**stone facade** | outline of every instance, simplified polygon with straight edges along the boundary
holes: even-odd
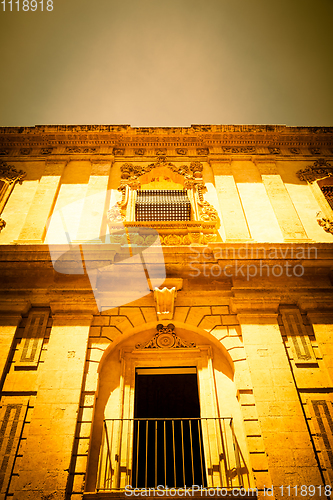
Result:
[[[333,133],[331,128],[268,126],[193,126],[189,128],[139,128],[106,126],[44,126],[0,129],[0,312],[0,362],[1,384],[0,429],[0,500],[68,500],[126,498],[125,485],[134,484],[136,394],[138,370],[173,374],[196,373],[200,411],[202,467],[201,483],[215,496],[262,498],[324,498],[333,479]],[[192,207],[189,219],[136,220],[137,191],[156,191],[156,206],[168,212],[171,202],[162,202],[159,191],[182,191]]]

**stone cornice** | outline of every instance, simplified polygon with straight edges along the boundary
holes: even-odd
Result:
[[[113,149],[118,150],[122,148],[146,148],[144,155],[149,153],[149,149],[175,148],[175,154],[181,158],[184,154],[184,148],[191,150],[195,149],[195,155],[211,156],[225,154],[268,154],[278,157],[288,155],[294,156],[302,154],[311,155],[326,154],[320,149],[327,148],[333,153],[333,127],[289,127],[278,125],[193,125],[189,127],[155,127],[132,128],[128,125],[53,125],[48,126],[24,127],[0,127],[0,155],[5,156],[14,148],[20,148],[17,154],[23,157],[36,156],[47,156],[51,154],[73,154],[78,155],[113,154]],[[307,151],[301,151],[297,148],[308,148]],[[138,150],[135,154],[143,155]]]

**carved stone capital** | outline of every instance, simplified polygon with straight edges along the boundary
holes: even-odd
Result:
[[[209,161],[211,167],[215,176],[226,175],[232,175],[231,158],[232,157],[220,157],[218,158],[214,158]]]
[[[271,159],[267,159],[255,158],[254,162],[258,169],[260,174],[263,175],[277,175],[278,173],[275,161]]]

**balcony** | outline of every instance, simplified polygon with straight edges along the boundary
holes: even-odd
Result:
[[[133,419],[110,419],[104,421],[97,482],[96,492],[120,492],[130,485],[134,488],[178,488],[196,486],[204,488],[224,488],[230,490],[234,488],[249,488],[248,473],[233,430],[232,418],[179,418],[151,419],[135,418]]]

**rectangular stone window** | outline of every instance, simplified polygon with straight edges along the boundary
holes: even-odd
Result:
[[[138,190],[137,193],[135,208],[136,221],[189,221],[191,213],[191,205],[186,190]]]

